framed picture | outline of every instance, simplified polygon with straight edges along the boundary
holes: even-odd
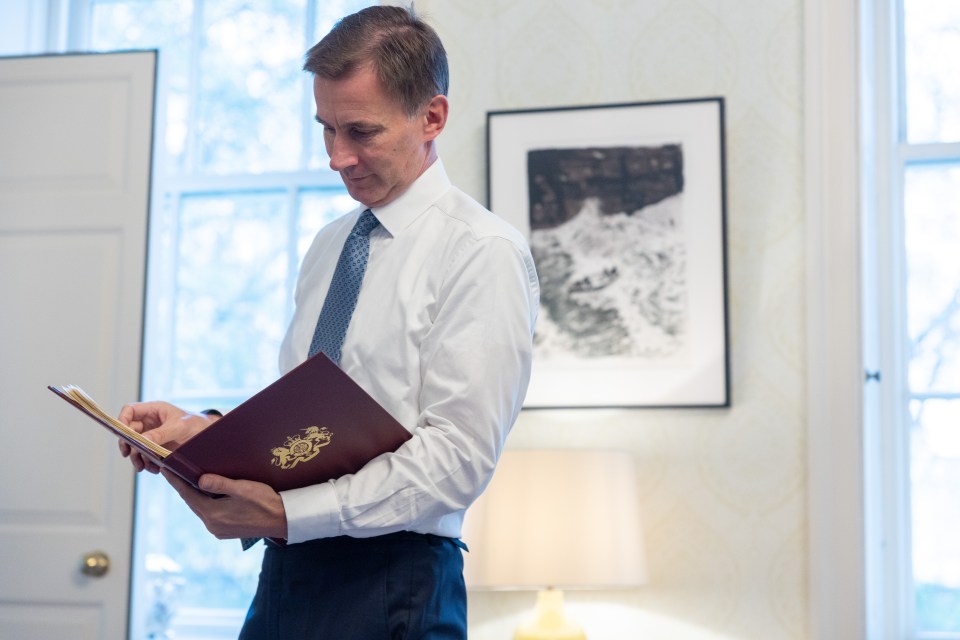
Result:
[[[488,197],[489,208],[524,232],[530,243],[541,283],[541,304],[535,339],[534,367],[524,407],[724,407],[730,404],[726,291],[724,105],[722,97],[686,100],[579,107],[489,112],[487,117]]]

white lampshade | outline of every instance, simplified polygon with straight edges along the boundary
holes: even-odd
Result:
[[[465,556],[465,576],[468,586],[476,588],[527,589],[554,588],[612,588],[636,586],[646,583],[647,574],[632,455],[620,452],[584,450],[510,450],[504,452],[490,486],[467,513],[463,538],[471,550]]]

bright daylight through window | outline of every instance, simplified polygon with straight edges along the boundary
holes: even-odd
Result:
[[[901,117],[898,163],[902,178],[906,345],[907,369],[905,377],[908,401],[911,526],[910,530],[914,598],[913,627],[916,638],[960,638],[960,502],[956,496],[960,483],[960,250],[960,77],[957,73],[957,62],[960,58],[960,3],[955,0],[903,0],[903,79],[900,102],[904,107]]]
[[[167,399],[187,409],[229,409],[278,377],[277,353],[290,313],[298,264],[319,226],[356,206],[327,164],[319,129],[313,121],[312,83],[301,67],[305,51],[341,17],[371,3],[359,0],[91,0],[77,4],[89,8],[81,17],[91,50],[159,49],[158,92],[143,390],[144,399]],[[160,478],[142,473],[138,479],[131,623],[131,639],[176,637],[181,640],[235,638],[255,588],[262,546],[243,554],[237,541],[217,541]]]

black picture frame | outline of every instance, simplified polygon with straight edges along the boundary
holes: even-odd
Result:
[[[533,373],[524,408],[615,407],[729,407],[730,394],[727,304],[724,100],[720,96],[668,101],[496,111],[487,112],[487,202],[491,210],[521,230],[530,242],[541,283],[541,306],[536,335]]]

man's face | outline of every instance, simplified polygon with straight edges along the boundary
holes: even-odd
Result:
[[[415,117],[410,118],[396,101],[387,96],[372,69],[363,67],[346,78],[335,80],[314,77],[314,92],[317,109],[316,119],[324,127],[324,140],[331,168],[339,173],[349,193],[354,199],[368,207],[382,207],[402,194],[436,157],[432,141],[443,127],[442,121],[439,127],[431,114],[438,99],[442,101],[443,123],[446,117],[446,100],[440,95]]]

